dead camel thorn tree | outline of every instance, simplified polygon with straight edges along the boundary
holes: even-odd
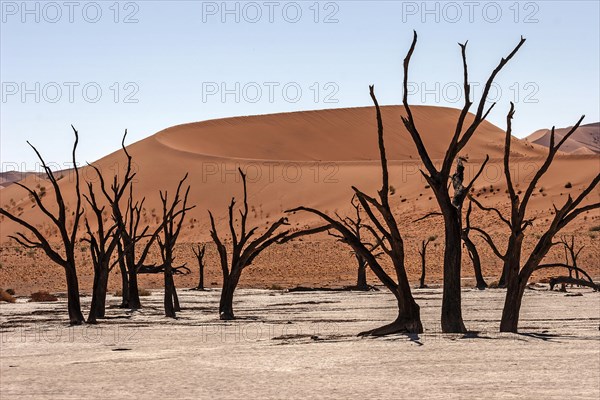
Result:
[[[574,267],[578,267],[577,263],[577,259],[579,255],[585,246],[583,245],[576,250],[575,240],[575,236],[573,234],[569,243],[565,237],[561,237],[560,242],[563,245],[565,253],[565,263],[567,264],[571,263],[570,265]],[[579,272],[578,270],[575,270],[575,279],[580,279]],[[569,277],[573,278],[573,270],[569,269]],[[571,261],[568,260],[570,256]]]
[[[419,281],[419,288],[421,289],[429,287],[425,284],[426,270],[426,253],[428,245],[432,242],[438,237],[435,236],[430,236],[426,240],[422,240],[420,247],[418,251],[420,255],[421,259],[421,275]]]
[[[157,238],[163,263],[164,283],[164,303],[165,315],[172,318],[176,318],[176,311],[180,311],[180,307],[173,277],[175,271],[173,267],[173,263],[175,259],[174,250],[176,244],[187,212],[193,209],[196,206],[187,206],[188,197],[190,189],[188,184],[182,199],[181,194],[182,186],[188,177],[187,173],[178,184],[173,200],[168,206],[169,199],[167,191],[160,193],[163,211],[162,224],[162,237],[158,236]]]
[[[92,182],[87,182],[89,195],[83,195],[90,207],[96,219],[97,228],[94,233],[86,216],[85,220],[85,224],[87,232],[87,237],[82,239],[82,241],[88,242],[90,250],[94,272],[92,295],[92,300],[87,322],[90,323],[96,323],[98,318],[104,318],[109,273],[117,262],[112,262],[112,257],[116,249],[120,239],[119,225],[113,219],[113,223],[106,225],[103,215],[105,207],[98,204],[94,191]]]
[[[565,263],[561,265],[561,263],[553,263],[557,268],[561,266],[569,270],[569,276],[558,276],[550,279],[550,290],[553,290],[555,285],[560,284],[562,285],[562,290],[566,291],[565,284],[590,287],[596,291],[600,291],[600,285],[596,284],[585,270],[579,267],[577,261],[579,255],[585,246],[583,245],[576,250],[575,236],[571,236],[571,240],[569,242],[566,237],[561,237],[559,243],[564,246],[565,254]],[[586,278],[584,279],[580,278],[580,274]],[[575,276],[572,275],[574,271]]]
[[[477,230],[480,228],[472,227],[470,222],[470,218],[472,211],[472,205],[470,202],[465,218],[465,225],[462,231],[462,240],[464,245],[467,249],[468,254],[472,262],[474,270],[474,275],[476,279],[476,287],[481,290],[487,289],[487,284],[484,279],[481,270],[481,260],[477,248],[472,240],[471,240],[469,235],[471,230]],[[435,216],[442,216],[442,213],[438,212],[432,212],[412,222],[416,222]],[[423,266],[421,282],[424,282],[425,271]],[[420,251],[421,254],[424,251]]]
[[[550,142],[546,159],[531,180],[522,196],[515,191],[510,169],[510,157],[512,122],[515,105],[511,103],[510,109],[507,115],[507,126],[505,139],[504,160],[504,173],[508,190],[511,214],[507,219],[498,209],[493,207],[485,207],[476,200],[472,199],[477,206],[486,211],[493,211],[504,224],[508,226],[510,233],[507,248],[507,290],[500,327],[501,332],[517,332],[521,305],[524,292],[529,279],[535,271],[548,268],[566,268],[585,273],[581,268],[559,263],[541,264],[544,258],[552,247],[561,243],[552,241],[556,234],[581,214],[600,207],[600,203],[582,204],[587,197],[600,182],[600,173],[582,191],[574,200],[570,194],[561,208],[554,205],[554,216],[546,230],[537,240],[533,249],[525,258],[525,262],[521,264],[522,248],[526,228],[532,225],[533,220],[527,218],[527,206],[536,187],[551,165],[555,156],[561,147],[578,128],[584,117],[582,116],[574,126],[555,145],[555,127],[551,129]],[[496,247],[490,235],[483,234],[490,245]]]
[[[457,172],[451,177],[451,169],[455,159],[468,143],[494,106],[495,102],[485,111],[485,104],[495,77],[518,51],[525,41],[524,37],[506,58],[502,58],[487,80],[476,112],[469,126],[463,129],[472,103],[470,97],[470,85],[468,79],[468,70],[466,58],[466,44],[460,44],[463,64],[465,102],[458,119],[454,133],[449,144],[440,169],[436,168],[424,144],[413,117],[408,101],[408,73],[410,61],[417,43],[417,33],[414,32],[413,41],[404,61],[403,104],[407,116],[402,116],[402,120],[414,143],[425,168],[421,171],[434,193],[444,219],[445,232],[443,293],[441,323],[443,332],[465,332],[466,328],[463,322],[461,304],[461,284],[460,277],[461,267],[462,207],[464,200],[474,181],[482,171],[487,161],[487,157],[474,179],[465,187],[462,183],[462,166],[459,158],[457,164]],[[452,196],[450,192],[450,185],[455,190]]]
[[[198,246],[192,249],[193,252],[197,260],[199,269],[199,281],[198,286],[194,290],[205,290],[204,283],[204,273],[205,265],[204,258],[206,250],[206,246],[204,243],[202,246],[198,245]]]
[[[234,210],[236,202],[234,196],[228,208],[229,226],[232,244],[231,259],[228,258],[227,249],[217,231],[213,213],[209,211],[211,226],[211,236],[217,248],[223,275],[223,286],[220,299],[219,312],[220,320],[231,320],[235,318],[233,310],[233,297],[243,270],[252,264],[256,257],[270,246],[277,243],[282,244],[297,237],[327,231],[328,225],[292,233],[290,230],[278,231],[280,227],[289,226],[287,218],[283,217],[269,225],[265,226],[265,233],[258,234],[258,226],[248,229],[247,225],[248,209],[246,176],[240,167],[239,171],[243,184],[243,200],[242,207],[239,211],[240,217],[239,228],[236,229]]]
[[[403,239],[389,202],[389,180],[387,160],[384,139],[384,129],[380,108],[374,92],[374,87],[370,86],[370,95],[375,106],[377,123],[378,143],[380,154],[382,185],[378,193],[379,199],[369,196],[353,186],[355,194],[373,226],[364,225],[373,236],[384,254],[388,256],[393,265],[396,277],[396,282],[384,269],[373,252],[373,246],[365,243],[349,228],[342,218],[336,219],[316,209],[305,207],[299,207],[288,211],[291,212],[305,211],[317,215],[327,222],[331,229],[337,231],[336,237],[341,241],[349,245],[356,253],[361,255],[378,278],[392,293],[396,298],[398,305],[398,315],[395,321],[382,327],[360,333],[361,336],[371,335],[380,336],[396,333],[422,333],[423,329],[420,317],[420,308],[413,298],[405,267],[405,251]]]
[[[30,249],[42,249],[49,258],[64,269],[66,276],[69,320],[71,325],[80,325],[85,321],[81,310],[75,253],[75,247],[77,243],[77,235],[80,219],[83,213],[80,189],[80,180],[79,171],[76,160],[76,151],[79,138],[77,129],[71,126],[75,136],[72,152],[73,171],[75,178],[75,208],[71,210],[72,220],[67,220],[68,210],[58,180],[37,149],[31,143],[27,142],[34,151],[40,161],[46,176],[54,190],[57,214],[53,214],[46,206],[37,192],[20,183],[14,183],[18,186],[26,190],[37,206],[58,230],[62,247],[59,251],[51,245],[49,239],[42,234],[35,226],[16,216],[0,207],[0,214],[22,226],[36,238],[31,239],[21,232],[8,236],[23,247]]]
[[[136,310],[142,308],[139,294],[138,279],[139,271],[145,266],[145,262],[152,247],[163,227],[164,221],[156,227],[154,231],[150,231],[150,227],[148,224],[141,228],[142,211],[144,207],[145,198],[134,202],[133,197],[133,188],[130,184],[129,196],[125,215],[120,216],[124,219],[120,220],[121,245],[117,250],[123,252],[117,256],[124,259],[123,267],[125,267],[127,280],[127,293],[123,292],[123,303],[121,307]]]
[[[485,290],[488,286],[483,276],[481,266],[481,260],[477,248],[475,244],[470,237],[471,225],[472,203],[470,200],[466,214],[465,219],[465,226],[462,231],[462,237],[463,243],[468,253],[470,259],[471,259],[474,270],[474,274],[476,279],[476,285],[477,289],[481,290]]]
[[[96,253],[96,258],[100,261],[94,266],[99,268],[98,273],[103,276],[98,280],[102,280],[105,273],[108,277],[108,271],[105,271],[108,265],[113,249],[111,250],[113,243],[116,247],[117,253],[117,262],[120,268],[122,280],[122,302],[121,307],[129,307],[130,301],[129,279],[127,269],[127,264],[125,258],[126,251],[129,252],[134,244],[128,240],[126,232],[129,213],[129,209],[122,210],[122,201],[128,189],[131,197],[132,184],[136,174],[133,170],[132,165],[132,156],[128,153],[125,143],[127,135],[127,130],[126,128],[121,143],[121,147],[126,158],[126,164],[125,173],[120,181],[117,173],[115,174],[109,188],[107,188],[106,182],[102,173],[98,167],[92,164],[89,164],[95,171],[98,177],[100,189],[110,209],[114,227],[111,231],[104,231],[102,235],[99,230],[96,240],[99,244],[102,239],[106,244],[105,254]],[[103,226],[102,209],[98,215],[98,206],[90,204],[95,213],[99,226]],[[103,314],[101,300],[97,304],[97,312]],[[92,195],[91,186],[90,188],[90,196]],[[101,317],[97,313],[95,317]],[[97,296],[101,297],[100,292]],[[93,200],[91,196],[89,200]]]
[[[362,219],[360,202],[355,194],[351,200],[351,204],[355,211],[355,217],[347,217],[343,218],[336,214],[338,217],[357,238],[362,241],[362,230],[368,230]],[[368,285],[366,276],[367,262],[365,258],[359,253],[353,250],[352,253],[356,259],[358,268],[357,269],[357,283],[355,287],[349,287],[349,289],[363,291],[368,291],[373,289],[373,287]],[[375,257],[378,257],[384,253],[375,253],[375,251],[379,246],[379,244],[364,243],[366,246],[370,246],[370,251],[375,254]]]

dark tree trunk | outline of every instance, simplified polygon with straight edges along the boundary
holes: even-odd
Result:
[[[96,323],[98,318],[104,318],[105,314],[106,297],[108,282],[108,268],[99,268],[95,270],[93,291],[91,304],[87,322],[90,323]]]
[[[518,326],[520,310],[522,302],[522,299],[526,285],[526,280],[522,280],[520,277],[509,281],[502,316],[500,327],[500,332],[507,332],[518,333]]]
[[[476,280],[476,287],[480,290],[485,290],[488,286],[482,274],[481,267],[481,261],[477,249],[475,245],[468,237],[464,237],[463,239],[473,265],[474,269],[474,273]]]
[[[122,302],[120,306],[122,308],[129,308],[129,286],[128,275],[126,267],[124,261],[119,259],[119,264],[122,282],[122,292],[121,290],[122,298]]]
[[[84,322],[84,318],[81,310],[79,292],[78,281],[76,273],[74,267],[65,267],[67,285],[68,305],[68,310],[70,322],[71,325],[80,325]]]
[[[173,302],[175,294],[174,293],[173,276],[171,272],[165,269],[164,276],[164,308],[166,316],[172,318],[176,318],[175,307]]]
[[[500,332],[511,332],[516,333],[518,330],[518,323],[523,294],[529,278],[529,274],[521,275],[520,259],[522,243],[524,236],[512,234],[508,241],[513,241],[515,247],[508,248],[513,250],[507,256],[507,270],[506,274],[507,284],[507,291],[502,316],[500,328]],[[544,249],[539,252],[539,259],[540,261],[550,247],[549,245],[544,253]]]
[[[423,256],[422,255],[421,274],[419,281],[419,288],[424,289],[422,288],[427,288],[427,285],[425,284],[426,272],[426,264]]]
[[[396,333],[422,333],[423,329],[420,318],[420,308],[410,293],[400,289],[394,294],[398,302],[398,316],[395,321],[387,325],[360,333],[357,336],[383,336]]]
[[[128,288],[129,304],[129,308],[134,310],[142,308],[139,293],[137,277],[137,272],[132,267],[128,274]]]
[[[202,290],[204,290],[204,266],[202,262],[199,267],[199,283],[197,289]]]
[[[367,282],[366,274],[366,270],[367,264],[363,257],[357,254],[356,257],[358,265],[357,278],[357,289],[360,290],[368,290],[369,288]]]
[[[236,318],[233,311],[233,299],[234,293],[240,278],[230,275],[224,278],[223,286],[220,299],[219,310],[220,320],[232,320]]]
[[[505,260],[503,264],[502,272],[498,282],[498,287],[501,288],[506,288],[506,286],[507,272],[509,267],[509,263],[508,260]]]
[[[176,287],[173,280],[172,288],[173,298],[174,310],[177,312],[181,311],[180,302],[179,304],[178,296],[177,292]]]
[[[427,241],[422,241],[421,246],[419,253],[421,257],[421,274],[419,282],[419,288],[423,289],[428,287],[425,283],[426,273],[426,251],[429,240]]]
[[[443,292],[441,322],[443,333],[458,333],[467,332],[462,318],[461,301],[461,261],[462,221],[460,209],[455,208],[452,204],[448,204],[444,212],[445,226],[444,272]]]
[[[524,236],[523,234],[518,235],[512,232],[508,240],[507,252],[505,258],[503,265],[503,270],[497,287],[506,288],[508,283],[509,278],[509,271],[511,271],[511,267],[513,273],[518,273],[520,267],[521,259],[521,254],[522,244]],[[515,269],[511,266],[516,266],[516,269]]]

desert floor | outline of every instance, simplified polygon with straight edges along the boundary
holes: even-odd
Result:
[[[161,398],[225,398],[229,399],[336,398],[580,398],[599,399],[600,393],[600,293],[570,288],[568,294],[549,291],[539,284],[525,294],[520,327],[521,335],[497,333],[504,294],[503,290],[464,290],[463,313],[467,327],[474,332],[466,335],[441,334],[439,328],[441,293],[439,288],[415,290],[415,296],[420,305],[425,333],[417,336],[396,335],[385,338],[358,338],[357,333],[389,322],[395,318],[395,302],[389,292],[293,292],[241,288],[237,293],[234,306],[239,320],[232,322],[220,322],[217,316],[219,289],[202,292],[179,290],[183,309],[177,320],[166,319],[162,313],[162,297],[160,291],[142,299],[145,309],[132,313],[116,308],[120,300],[109,295],[108,319],[96,326],[68,327],[64,300],[54,303],[27,303],[24,298],[13,304],[0,304],[1,335],[0,397],[8,399]],[[85,296],[82,307],[87,308],[90,298]]]

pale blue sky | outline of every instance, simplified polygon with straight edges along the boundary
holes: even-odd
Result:
[[[175,124],[231,116],[370,105],[367,86],[374,82],[381,104],[400,104],[401,98],[402,60],[410,44],[413,28],[419,33],[419,42],[412,63],[411,79],[415,93],[410,97],[412,103],[461,107],[462,100],[454,90],[461,85],[462,71],[458,42],[469,40],[468,56],[473,84],[480,86],[501,57],[513,48],[522,33],[528,41],[498,78],[498,104],[489,119],[502,128],[509,101],[515,101],[517,111],[513,128],[518,137],[538,129],[573,124],[581,114],[586,114],[585,123],[597,122],[599,118],[599,21],[599,1],[474,2],[326,1],[227,2],[227,14],[221,2],[182,1],[76,2],[71,7],[62,2],[25,2],[2,1],[0,76],[2,83],[0,126],[2,170],[35,168],[35,159],[25,140],[38,145],[49,161],[62,165],[68,160],[72,134],[69,126],[72,122],[81,132],[80,161],[92,161],[118,148],[123,130],[129,128],[131,143]],[[232,90],[223,100],[221,88]],[[478,97],[482,90],[475,85],[474,94]]]

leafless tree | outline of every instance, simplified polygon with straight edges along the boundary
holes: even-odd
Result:
[[[124,240],[126,235],[127,221],[130,209],[126,208],[124,213],[122,201],[128,190],[131,196],[133,181],[137,173],[133,172],[132,158],[125,145],[128,130],[125,130],[121,143],[122,150],[126,158],[125,173],[120,181],[118,174],[113,175],[112,183],[108,189],[103,174],[97,166],[90,163],[90,167],[94,169],[98,177],[100,189],[104,196],[110,208],[113,227],[105,230],[102,218],[102,212],[99,208],[90,186],[90,196],[88,203],[92,200],[96,205],[90,204],[95,213],[99,228],[96,243],[104,242],[106,246],[104,252],[99,245],[97,249],[106,254],[97,253],[96,257],[99,261],[98,265],[101,269],[100,274],[108,276],[108,271],[104,271],[108,266],[115,245],[118,256],[118,263],[120,268],[122,280],[122,307],[129,307],[129,280],[126,267],[125,254],[130,251],[131,242]],[[97,307],[104,308],[104,301],[99,301]],[[91,234],[88,228],[88,237]],[[101,309],[96,310],[103,314]],[[99,232],[101,227],[104,232]],[[97,313],[95,317],[101,317]]]
[[[533,224],[533,219],[527,217],[527,206],[540,180],[548,170],[561,146],[578,128],[584,117],[582,116],[576,124],[555,145],[555,127],[551,130],[549,150],[546,158],[530,182],[522,196],[516,192],[512,179],[510,167],[510,157],[512,122],[515,105],[511,103],[510,111],[507,115],[507,126],[505,139],[504,160],[504,173],[507,185],[510,202],[511,215],[507,219],[496,207],[486,207],[473,198],[475,204],[483,210],[495,213],[500,220],[507,226],[510,232],[506,253],[508,266],[506,275],[507,285],[507,292],[501,320],[500,331],[505,332],[517,332],[521,304],[524,291],[530,276],[536,271],[548,268],[566,268],[582,272],[580,268],[560,263],[541,264],[551,247],[560,243],[552,241],[556,234],[581,214],[600,207],[600,203],[582,204],[586,198],[594,189],[600,180],[599,173],[582,192],[574,199],[569,195],[565,203],[559,208],[554,204],[554,216],[543,234],[537,240],[534,248],[522,264],[522,246],[526,228]],[[496,248],[490,235],[483,234],[490,245]]]
[[[373,226],[366,225],[368,230],[375,238],[381,249],[389,258],[393,265],[397,282],[387,273],[372,251],[372,247],[362,241],[347,225],[342,218],[336,219],[316,209],[307,207],[297,207],[289,212],[305,211],[318,215],[329,224],[331,228],[337,232],[336,236],[364,258],[371,269],[380,280],[396,297],[398,304],[398,316],[396,320],[388,325],[361,333],[360,335],[369,335],[380,336],[399,332],[422,333],[423,329],[420,318],[420,308],[413,298],[405,267],[405,251],[403,239],[389,203],[389,181],[387,160],[384,139],[384,129],[380,108],[374,92],[374,87],[370,85],[370,94],[375,106],[378,131],[378,144],[380,155],[382,178],[382,185],[378,193],[379,199],[369,196],[355,187],[351,187]]]
[[[30,249],[42,249],[47,256],[55,263],[63,267],[66,275],[68,302],[68,311],[71,325],[80,325],[85,321],[81,311],[75,252],[79,222],[83,212],[80,189],[80,182],[79,171],[76,160],[76,151],[79,138],[77,130],[72,126],[75,137],[72,152],[73,171],[75,178],[75,208],[70,209],[65,202],[58,180],[52,170],[46,163],[37,149],[31,143],[27,142],[34,151],[40,161],[46,176],[54,190],[57,213],[53,214],[45,205],[40,194],[17,181],[16,185],[26,190],[36,205],[58,230],[60,235],[61,249],[55,249],[51,243],[49,238],[45,236],[32,224],[13,214],[4,208],[0,208],[0,214],[15,222],[24,228],[36,238],[30,238],[20,231],[9,237],[23,247]],[[69,222],[68,218],[70,213],[73,217]]]
[[[426,272],[426,254],[427,248],[430,243],[436,239],[436,236],[431,236],[426,239],[422,241],[419,250],[418,250],[421,257],[421,275],[419,281],[419,288],[427,288],[427,285],[425,284]]]
[[[129,185],[129,197],[127,203],[126,214],[122,215],[119,223],[121,236],[121,246],[117,249],[123,252],[117,256],[124,258],[127,275],[127,291],[123,293],[123,300],[122,307],[136,310],[142,307],[139,295],[138,278],[138,274],[141,268],[145,267],[145,262],[154,243],[157,239],[158,235],[163,228],[163,224],[159,224],[152,232],[149,225],[140,226],[142,218],[142,210],[144,207],[145,198],[134,202],[132,185]]]
[[[354,209],[354,217],[348,217],[342,218],[338,216],[341,221],[345,223],[346,227],[361,241],[363,241],[362,231],[365,231],[367,228],[363,222],[360,202],[355,194],[351,200],[351,204]],[[367,261],[361,254],[353,250],[352,252],[357,262],[357,281],[356,285],[353,289],[364,291],[370,290],[371,288],[368,284],[366,275]],[[373,252],[380,246],[376,244],[365,244],[371,246],[371,251]]]
[[[205,290],[204,283],[204,271],[205,265],[204,258],[206,250],[206,245],[203,244],[202,246],[198,245],[197,247],[192,249],[195,256],[197,260],[199,269],[199,281],[198,286],[194,289],[199,290]]]
[[[558,276],[550,279],[550,289],[553,290],[554,286],[560,283],[566,292],[565,284],[590,287],[597,291],[600,290],[600,286],[594,282],[588,273],[582,268],[578,264],[577,260],[581,252],[585,246],[583,245],[577,249],[575,242],[575,237],[573,234],[569,240],[565,237],[561,237],[559,243],[563,245],[565,253],[565,262],[564,267],[568,269],[569,276]],[[580,272],[584,277],[585,279],[580,278]],[[555,263],[557,267],[560,267],[559,263]],[[574,271],[575,276],[572,275]]]
[[[563,245],[565,253],[565,263],[577,268],[578,267],[577,260],[579,255],[585,246],[583,245],[576,249],[575,241],[575,237],[573,234],[570,241],[567,240],[566,237],[561,237],[560,242]],[[580,278],[579,274],[579,270],[575,269],[574,271],[575,275],[575,280]],[[569,277],[573,277],[573,270],[569,268]]]
[[[415,122],[411,109],[408,103],[408,76],[409,64],[417,42],[417,35],[415,31],[413,40],[404,62],[404,83],[403,104],[407,116],[402,116],[402,120],[414,143],[425,168],[422,173],[434,193],[444,219],[445,231],[444,266],[444,280],[441,322],[443,332],[465,332],[466,328],[463,322],[461,306],[461,289],[460,278],[461,264],[462,206],[465,198],[474,182],[481,173],[489,158],[487,157],[474,177],[465,187],[463,183],[464,167],[461,160],[458,156],[470,140],[480,125],[486,118],[495,103],[485,110],[485,104],[491,87],[496,76],[521,47],[525,41],[524,37],[507,57],[501,59],[497,67],[493,70],[486,83],[476,112],[469,126],[463,129],[472,103],[470,97],[470,85],[468,79],[468,71],[466,57],[466,44],[460,44],[463,63],[465,102],[458,119],[455,131],[449,144],[440,169],[436,168],[424,144]],[[457,159],[456,172],[451,176],[451,167]],[[449,182],[453,188],[453,194],[450,193]]]
[[[472,202],[470,201],[466,214],[465,219],[465,225],[462,231],[462,239],[473,265],[475,278],[476,278],[476,287],[480,290],[485,290],[488,286],[483,276],[481,268],[481,260],[475,243],[471,240],[470,236],[471,226]]]
[[[280,231],[281,227],[289,226],[287,218],[283,217],[271,224],[265,225],[265,233],[258,234],[258,227],[248,228],[247,223],[248,209],[246,175],[239,169],[243,184],[243,204],[239,212],[240,216],[239,229],[235,225],[235,198],[232,199],[228,209],[229,226],[232,244],[231,253],[231,259],[228,259],[228,253],[227,248],[219,236],[212,212],[209,211],[211,226],[211,236],[217,248],[223,275],[223,286],[220,299],[219,312],[221,320],[231,320],[235,318],[233,310],[233,296],[239,282],[242,271],[253,263],[257,256],[270,246],[276,243],[284,243],[297,237],[327,231],[328,225],[296,232],[288,230]]]
[[[98,318],[104,318],[105,314],[106,295],[108,283],[109,272],[116,263],[112,261],[112,257],[120,240],[120,234],[118,230],[118,224],[114,221],[107,225],[104,215],[105,207],[98,204],[94,191],[92,182],[88,182],[88,195],[83,195],[95,216],[97,227],[96,232],[92,229],[87,217],[85,219],[85,224],[88,237],[81,239],[89,243],[94,271],[93,287],[92,292],[92,300],[87,322],[90,323],[96,323]]]
[[[182,186],[189,175],[187,173],[179,183],[172,201],[169,206],[168,192],[160,192],[163,212],[162,229],[162,235],[157,237],[163,263],[164,285],[164,303],[165,315],[172,318],[176,318],[176,311],[180,311],[179,303],[173,276],[174,275],[173,262],[175,258],[173,253],[187,212],[196,206],[187,206],[187,202],[190,189],[188,184],[182,199],[181,194]]]

